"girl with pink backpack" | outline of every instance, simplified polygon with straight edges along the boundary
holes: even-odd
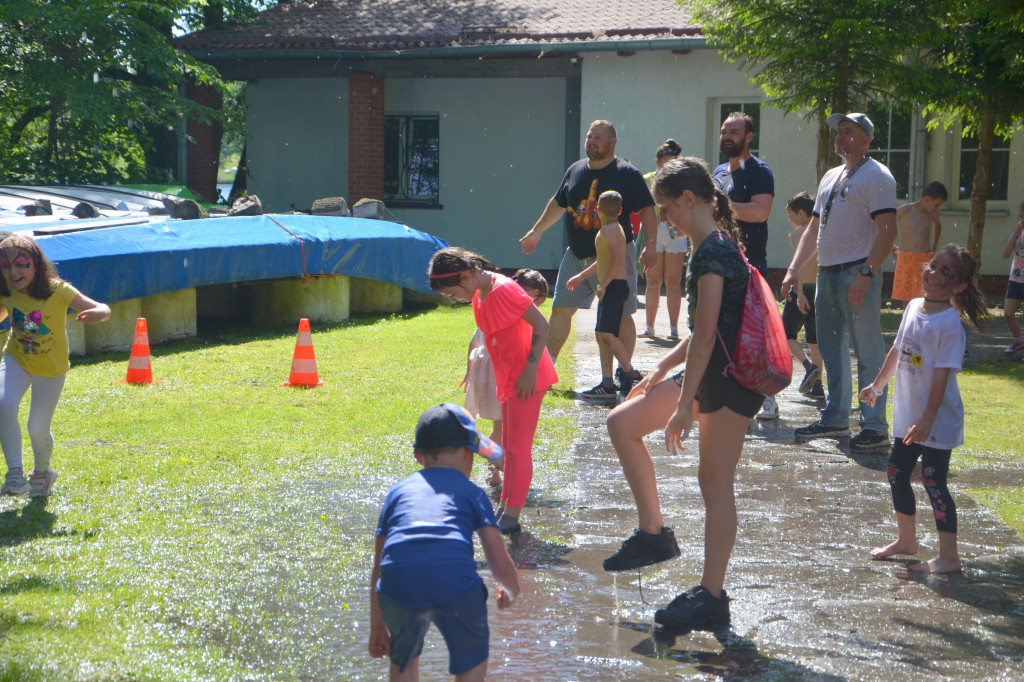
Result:
[[[699,483],[706,510],[703,570],[700,583],[682,593],[655,614],[655,621],[673,631],[706,630],[717,634],[728,630],[730,623],[729,599],[723,584],[736,535],[737,520],[734,496],[734,478],[748,424],[760,409],[765,396],[742,385],[728,368],[742,320],[748,287],[749,269],[738,245],[739,232],[727,195],[715,187],[703,160],[683,157],[662,167],[655,176],[653,192],[662,217],[693,242],[686,281],[691,334],[674,347],[632,390],[627,400],[608,414],[608,430],[638,507],[639,528],[604,564],[605,570],[616,571],[646,566],[680,555],[673,531],[663,524],[653,463],[643,437],[663,427],[667,449],[676,455],[696,420],[699,425]],[[685,371],[670,377],[670,370],[685,362]]]

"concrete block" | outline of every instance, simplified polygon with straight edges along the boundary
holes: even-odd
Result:
[[[85,334],[85,352],[89,354],[97,352],[115,350],[129,351],[133,341],[137,318],[142,316],[141,299],[135,298],[114,303],[110,305],[112,313],[110,318],[105,322],[98,324],[83,325]]]
[[[450,303],[449,299],[443,296],[434,294],[425,294],[415,290],[403,288],[402,291],[403,302],[408,302],[417,304],[434,305],[440,305]]]
[[[196,288],[187,288],[148,296],[141,299],[141,316],[146,318],[150,345],[157,344],[170,340],[196,336],[197,332],[196,311]]]
[[[398,312],[402,310],[402,287],[393,283],[379,281],[355,277],[351,277],[351,311],[356,312]]]
[[[350,312],[350,278],[346,276],[319,277],[308,281],[300,279],[286,279],[264,280],[253,283],[251,315],[254,324],[268,324],[297,323],[304,316],[312,321],[335,322],[348,320]]]
[[[86,325],[76,320],[77,312],[72,312],[67,315],[66,325],[69,347],[69,353],[75,355],[86,355],[85,330]],[[4,332],[3,339],[6,340],[7,332]]]

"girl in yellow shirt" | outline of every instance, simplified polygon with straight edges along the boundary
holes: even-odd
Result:
[[[69,368],[69,348],[66,325],[68,307],[78,311],[77,321],[91,324],[102,322],[110,317],[110,308],[82,294],[57,276],[56,268],[33,239],[19,235],[12,235],[0,241],[0,305],[11,319],[11,328],[0,362],[0,440],[7,466],[2,495],[18,495],[28,493],[30,497],[47,497],[58,473],[49,466],[54,442],[51,430],[51,423]],[[27,478],[24,473],[19,408],[22,397],[31,386],[32,392],[27,425],[34,457],[34,470]]]

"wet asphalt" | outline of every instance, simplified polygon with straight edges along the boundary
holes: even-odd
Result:
[[[958,470],[955,451],[950,486],[959,511],[959,549],[965,569],[958,575],[918,575],[907,572],[909,563],[934,556],[938,544],[930,509],[916,480],[920,555],[873,562],[866,552],[895,538],[895,525],[884,467],[889,451],[851,453],[847,439],[794,444],[793,429],[815,421],[820,405],[797,393],[796,382],[779,395],[780,419],[750,424],[736,479],[739,534],[725,583],[732,600],[732,630],[726,635],[664,633],[653,624],[654,611],[699,580],[703,548],[703,507],[697,483],[697,456],[695,431],[679,457],[666,454],[660,431],[647,439],[653,454],[666,522],[673,527],[683,553],[679,558],[634,572],[607,574],[600,565],[634,529],[636,518],[633,502],[605,428],[606,407],[578,403],[580,435],[571,452],[572,465],[553,473],[538,468],[523,517],[525,532],[508,543],[519,570],[524,593],[512,609],[499,612],[491,606],[491,680],[583,680],[738,679],[765,680],[1024,680],[1024,544],[1019,536],[965,492],[971,487],[1022,480],[1019,471],[1007,471],[997,457],[970,472]],[[552,390],[584,390],[600,379],[591,310],[576,315],[578,387],[559,386]],[[639,339],[633,363],[645,372],[668,350],[666,314],[662,308],[656,327],[658,338]],[[442,672],[448,660],[442,641],[435,637],[424,652],[420,670]],[[634,317],[642,330],[644,310]],[[856,411],[851,426],[856,434]]]

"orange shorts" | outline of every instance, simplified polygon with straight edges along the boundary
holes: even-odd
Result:
[[[933,253],[906,252],[901,250],[898,255],[891,298],[905,302],[923,296],[921,283],[924,266],[931,260]]]

